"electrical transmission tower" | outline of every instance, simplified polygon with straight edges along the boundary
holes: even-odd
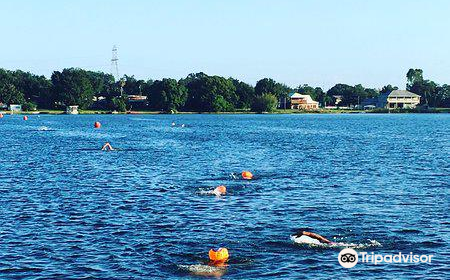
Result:
[[[112,51],[111,68],[111,73],[114,77],[116,81],[119,81],[120,77],[119,75],[118,62],[118,58],[117,49],[116,45],[114,45]]]

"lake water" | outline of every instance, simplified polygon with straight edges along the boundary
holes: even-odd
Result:
[[[450,279],[450,191],[450,114],[312,115],[136,115],[30,116],[27,122],[20,116],[6,116],[0,120],[0,279],[160,279],[199,278],[188,273],[185,266],[208,263],[208,249],[223,246],[229,249],[230,261],[222,279],[276,278],[281,279],[339,279],[350,277],[408,279]],[[289,235],[303,227],[336,241],[366,244],[373,240],[382,245],[357,250],[385,254],[434,254],[431,264],[357,264],[352,270],[341,267],[337,259],[340,248],[322,248],[294,245]],[[230,193],[222,198],[200,195],[200,191],[210,189],[221,184],[226,185]],[[257,179],[251,181],[232,180],[229,174],[251,170]],[[120,151],[104,152],[99,150],[107,140]],[[95,121],[101,121],[101,129],[92,128]],[[173,120],[178,127],[170,127]]]

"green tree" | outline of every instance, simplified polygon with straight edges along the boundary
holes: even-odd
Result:
[[[86,109],[93,104],[94,91],[88,75],[87,71],[81,69],[69,68],[70,69],[65,69],[61,72],[57,71],[53,72],[51,79],[53,84],[53,93],[55,94],[55,98],[60,104],[65,106],[74,105],[79,105],[81,109]]]
[[[125,112],[127,111],[126,104],[127,97],[124,95],[120,96],[117,96],[112,98],[113,109],[118,111],[121,112]]]
[[[433,81],[424,79],[423,76],[423,71],[420,69],[409,69],[407,76],[407,88],[408,90],[421,96],[421,100],[422,104],[426,104],[428,106],[433,107],[437,107],[442,106],[442,101],[444,100],[444,96],[446,92],[446,90]]]
[[[277,82],[272,79],[268,78],[265,78],[258,81],[255,86],[255,94],[256,96],[260,96],[265,93],[269,93],[276,96],[276,97],[279,101],[280,105],[281,103],[283,108],[287,102],[289,97],[289,93],[293,91],[294,90],[285,85]]]
[[[188,91],[188,95],[185,108],[190,111],[201,111],[212,112],[219,108],[225,108],[217,105],[223,103],[221,99],[217,96],[221,96],[229,104],[233,105],[233,107],[227,105],[226,107],[228,111],[234,110],[234,105],[238,103],[239,98],[236,94],[236,89],[231,80],[218,76],[209,76],[203,73],[189,75],[185,80],[180,81],[181,84],[186,84]]]
[[[216,95],[214,98],[212,105],[213,109],[213,111],[218,112],[223,112],[234,111],[235,109],[233,105],[234,104],[232,104],[226,100],[225,99],[222,95]]]
[[[20,70],[15,71],[11,72],[12,79],[14,84],[17,89],[23,93],[26,101],[36,105],[37,104],[41,108],[52,108],[54,105],[54,101],[51,94],[51,81],[46,78],[42,76],[35,75],[28,72],[24,72]]]
[[[5,82],[7,83],[0,83],[0,102],[6,104],[23,104],[25,103],[25,99],[23,93],[20,91],[11,83]]]
[[[37,105],[35,103],[28,101],[29,102],[24,102],[22,105],[22,110],[27,111],[35,111],[37,109]]]
[[[229,78],[232,82],[236,89],[236,95],[238,96],[238,100],[236,104],[233,105],[237,108],[244,109],[250,108],[254,98],[255,98],[255,89],[250,85],[246,83],[239,81],[240,80]]]
[[[272,112],[276,109],[278,102],[278,100],[276,96],[270,93],[265,93],[260,96],[257,96],[254,101],[252,105],[252,111],[257,112]]]
[[[353,105],[357,103],[357,97],[355,100],[354,91],[354,87],[351,86],[346,84],[337,84],[331,88],[326,92],[330,96],[342,96],[342,100],[340,104],[339,105],[347,106],[349,105]]]
[[[384,86],[383,87],[380,92],[380,93],[384,94],[386,93],[390,93],[395,90],[398,90],[398,87],[390,85],[389,83],[388,85]]]
[[[310,95],[311,97],[314,101],[318,101],[321,106],[325,106],[326,103],[330,103],[332,102],[332,98],[328,97],[326,93],[324,92],[322,88],[318,87],[312,87],[307,84],[305,84],[297,87],[295,90],[297,92],[304,95]]]
[[[375,97],[379,95],[378,90],[365,88],[360,84],[353,86],[348,85],[344,84],[338,84],[328,90],[327,94],[330,96],[342,96],[342,102],[338,105],[347,106],[353,106],[360,105],[363,100],[369,97]]]
[[[304,95],[310,95],[313,100],[318,100],[318,95],[317,97],[318,91],[317,94],[315,88],[312,87],[307,84],[306,84],[298,86],[295,90],[297,92]]]
[[[442,107],[449,108],[450,106],[450,86],[446,84],[443,85],[438,87],[437,89],[438,99],[436,107]]]
[[[355,105],[360,105],[362,101],[368,97],[368,95],[366,89],[360,84],[353,86],[353,92],[351,96],[351,101],[349,101],[350,104]]]
[[[407,79],[407,90],[412,90],[412,87],[417,83],[421,83],[423,80],[423,70],[421,69],[409,69],[406,75]]]
[[[272,79],[268,78],[265,78],[258,81],[255,86],[255,94],[256,96],[260,96],[265,93],[269,93],[275,95],[280,102],[280,104],[284,103],[287,101],[289,92],[292,92],[292,89],[291,89],[285,85],[277,82]]]
[[[124,94],[129,95],[141,95],[142,93],[143,88],[145,85],[145,81],[143,80],[137,80],[133,75],[131,76],[125,75],[122,79],[123,82],[124,80],[123,92]],[[117,82],[120,83],[120,82],[121,81]]]
[[[377,89],[367,88],[364,89],[366,98],[371,98],[378,97],[380,93]],[[363,100],[362,98],[361,102]]]
[[[179,83],[174,79],[164,79],[160,81],[159,80],[155,81],[149,86],[147,95],[150,101],[149,106],[153,109],[157,110],[170,111],[178,111],[185,105],[187,97],[187,90],[185,86]]]
[[[93,93],[94,91],[94,96],[98,98],[100,97],[111,98],[120,94],[120,91],[116,89],[114,77],[113,75],[101,72],[87,71],[86,72],[92,87]]]

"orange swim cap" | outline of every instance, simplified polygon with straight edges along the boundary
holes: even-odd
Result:
[[[247,171],[243,171],[241,174],[243,179],[250,180],[253,178],[253,174],[251,172]]]
[[[226,187],[222,185],[217,187],[216,186],[215,191],[220,194],[225,194],[226,192]]]
[[[229,254],[227,248],[219,248],[216,252],[214,249],[210,249],[209,253],[209,257],[211,261],[216,262],[224,262],[228,260],[229,256]]]

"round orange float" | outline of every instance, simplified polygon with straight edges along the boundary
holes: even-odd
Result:
[[[227,248],[219,248],[218,250],[210,249],[209,253],[209,257],[211,261],[216,262],[224,262],[228,260],[229,256],[229,254]]]
[[[95,122],[94,125],[95,128],[100,128],[101,126],[100,122]]]
[[[0,113],[0,118],[3,118],[4,117],[3,114]]]
[[[25,116],[24,115],[23,120],[27,121],[29,119],[27,118],[29,117]]]
[[[253,174],[251,172],[247,171],[243,171],[241,174],[243,179],[247,180],[251,180],[253,178]]]

